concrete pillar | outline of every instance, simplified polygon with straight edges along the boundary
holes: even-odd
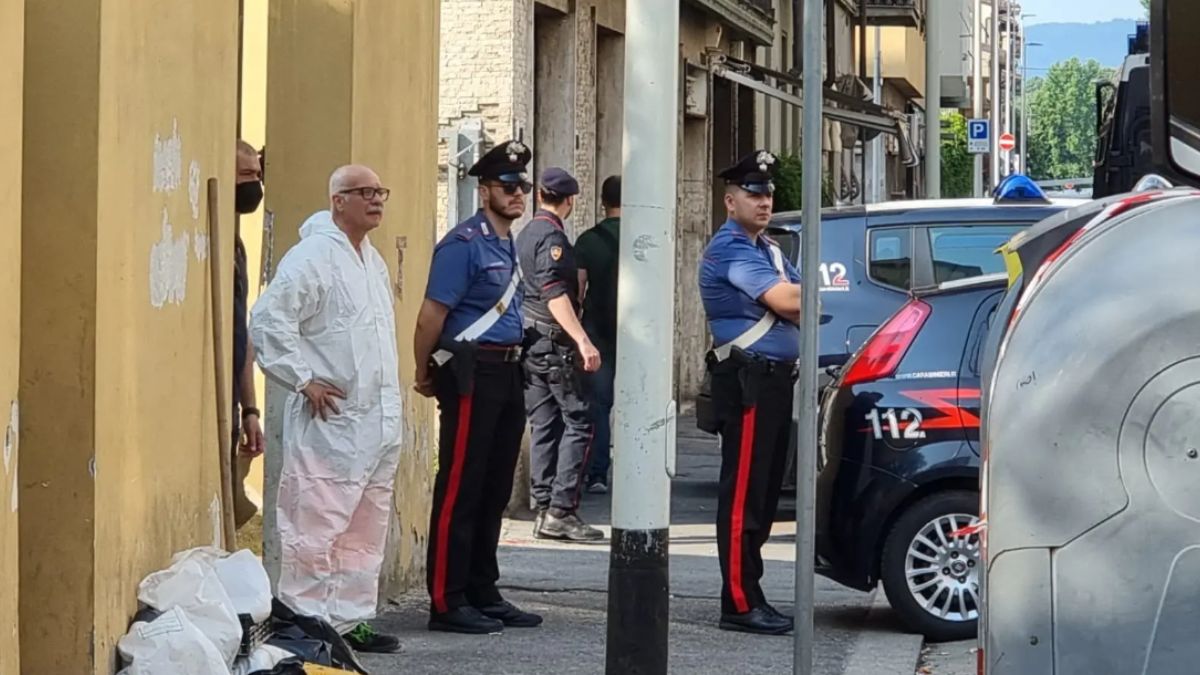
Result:
[[[404,412],[403,454],[396,481],[396,503],[382,593],[391,596],[423,580],[431,492],[436,460],[435,405],[411,391],[414,366],[411,342],[417,311],[423,297],[436,230],[436,203],[439,0],[410,0],[399,4],[390,0],[270,0],[267,112],[267,206],[275,215],[273,257],[277,262],[297,239],[299,226],[310,213],[328,206],[327,179],[336,166],[353,161],[374,167],[394,195],[382,228],[370,237],[389,264],[394,286]],[[278,565],[278,542],[271,505],[278,485],[278,459],[266,465],[268,510],[264,528],[265,554]],[[280,393],[268,387],[270,436],[278,449]]]
[[[18,537],[18,498],[19,424],[18,379],[20,352],[20,320],[21,229],[19,219],[9,218],[0,228],[0,312],[5,318],[0,324],[0,673],[20,673],[18,608],[19,568]],[[24,22],[24,2],[0,3],[0,62],[7,65],[0,69],[0,91],[8,92],[0,101],[0,213],[15,214],[21,213],[22,93]]]
[[[220,457],[227,440],[217,432],[210,294],[215,292],[231,308],[234,157],[237,73],[237,4],[201,0],[163,0],[121,4],[96,0],[27,0],[25,44],[21,310],[21,506],[34,515],[21,523],[20,569],[22,673],[107,673],[116,670],[115,646],[137,606],[136,587],[146,574],[166,566],[175,551],[220,542]],[[221,279],[209,280],[209,222],[219,229]],[[218,211],[209,214],[206,182],[216,178]]]
[[[576,199],[575,212],[571,219],[575,237],[596,223],[597,205],[596,177],[597,165],[596,147],[597,141],[597,41],[596,6],[586,2],[576,2],[574,12],[576,67],[574,86],[575,104],[573,108],[575,128],[573,167],[573,174],[580,184],[580,193]]]
[[[620,174],[622,170],[623,126],[624,66],[624,36],[618,33],[604,30],[599,32],[597,41],[596,90],[596,201],[599,210],[599,190],[603,182],[608,176]]]

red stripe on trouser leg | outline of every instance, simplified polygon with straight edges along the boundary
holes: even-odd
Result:
[[[742,581],[744,512],[749,479],[755,430],[756,406],[746,408],[743,415],[737,472],[731,518],[729,575],[730,593],[738,614],[750,611],[743,587]]]
[[[468,394],[460,397],[458,419],[452,463],[447,489],[439,516],[432,598],[435,608],[439,613],[448,611],[445,599],[445,590],[448,560],[448,545],[452,515],[460,487],[470,426],[472,406],[472,395]]]

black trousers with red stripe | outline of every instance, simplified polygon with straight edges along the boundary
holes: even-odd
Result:
[[[468,604],[481,607],[502,600],[496,585],[499,578],[497,552],[502,516],[509,500],[525,422],[523,391],[523,374],[519,363],[476,361],[471,391],[464,394],[452,369],[453,360],[435,373],[435,387],[440,413],[439,461],[434,490],[427,561],[427,582],[433,612],[443,612]]]
[[[777,509],[786,463],[792,420],[794,369],[789,366],[772,368],[765,364],[745,365],[730,359],[712,367],[712,398],[721,426],[722,461],[720,474],[717,519],[717,541],[723,581],[722,595],[722,613],[744,613],[766,602],[759,582],[764,571],[761,550],[768,539]]]

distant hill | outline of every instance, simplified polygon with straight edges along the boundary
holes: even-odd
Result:
[[[1045,46],[1029,48],[1029,77],[1041,76],[1053,64],[1076,56],[1084,61],[1094,59],[1108,67],[1117,67],[1122,63],[1128,51],[1127,37],[1135,32],[1136,19],[1093,23],[1047,23],[1027,26],[1029,41],[1041,43]]]

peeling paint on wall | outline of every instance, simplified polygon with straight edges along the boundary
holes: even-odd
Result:
[[[209,508],[212,530],[212,546],[218,549],[222,549],[223,539],[223,534],[221,506],[221,500],[219,495],[215,494]]]
[[[182,179],[182,143],[178,130],[178,119],[172,119],[172,135],[164,140],[157,133],[154,142],[153,167],[154,192],[171,192],[179,187]]]
[[[210,245],[208,234],[205,232],[197,230],[193,236],[193,248],[196,260],[202,262],[207,259]]]
[[[159,242],[154,244],[150,253],[150,303],[156,308],[162,308],[166,303],[181,304],[185,298],[188,267],[189,242],[190,238],[187,232],[182,233],[178,239],[174,238],[172,227],[167,210],[164,206],[162,214],[162,236]]]
[[[91,478],[95,480],[97,473],[97,465],[95,456],[89,457],[88,466],[88,471]]]
[[[18,402],[14,400],[11,404],[9,420],[5,431],[3,447],[3,462],[5,476],[8,473],[12,465],[12,459],[17,449],[19,429],[19,407]]]
[[[199,163],[194,160],[190,163],[189,169],[188,184],[188,192],[192,215],[193,220],[198,220],[200,216],[200,210],[199,206],[201,175]]]

